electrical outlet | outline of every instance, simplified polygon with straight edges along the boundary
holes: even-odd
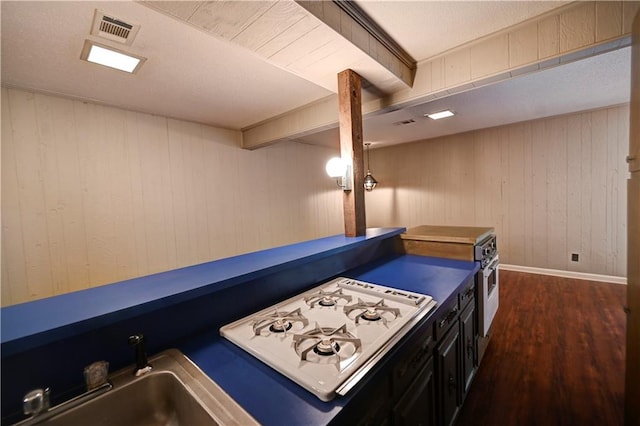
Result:
[[[576,262],[580,261],[579,260],[579,254],[577,253],[572,253],[571,256],[571,261]]]

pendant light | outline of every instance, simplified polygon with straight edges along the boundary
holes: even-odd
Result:
[[[364,187],[366,191],[371,191],[376,187],[377,183],[375,179],[372,175],[369,169],[370,163],[370,158],[369,147],[372,143],[368,142],[366,143],[365,143],[367,154],[367,173],[364,179]]]

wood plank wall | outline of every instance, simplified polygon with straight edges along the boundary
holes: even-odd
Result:
[[[366,194],[367,226],[414,226],[422,224],[493,226],[498,234],[501,263],[626,277],[626,180],[628,176],[625,160],[628,151],[629,106],[623,105],[603,109],[537,120],[378,149],[371,150],[371,171],[379,183],[374,191]],[[579,262],[570,261],[571,253],[579,253]]]
[[[343,232],[342,194],[325,174],[324,165],[336,153],[334,149],[291,143],[280,144],[256,151],[239,149],[240,132],[18,90],[2,88],[2,266],[1,299],[4,306],[248,252]]]

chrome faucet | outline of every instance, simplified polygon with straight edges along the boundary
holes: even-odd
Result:
[[[140,376],[151,371],[152,367],[148,362],[144,343],[145,343],[144,334],[137,334],[129,337],[128,341],[129,345],[135,347],[135,359],[136,365],[135,369],[133,373],[136,377]]]
[[[23,411],[26,416],[31,416],[17,423],[13,426],[32,426],[40,424],[51,418],[67,411],[95,398],[112,389],[114,387],[108,379],[108,363],[105,361],[98,361],[84,368],[84,372],[87,388],[86,392],[51,408],[50,401],[50,388],[32,390],[25,395],[23,399]]]

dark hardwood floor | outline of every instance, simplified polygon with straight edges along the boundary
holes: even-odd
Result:
[[[494,334],[457,421],[458,426],[475,425],[623,425],[625,344],[626,317],[624,311],[626,300],[626,286],[506,271],[500,270],[500,307],[494,322]]]

